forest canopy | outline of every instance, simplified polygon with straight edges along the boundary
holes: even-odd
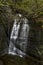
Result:
[[[26,12],[26,16],[27,14],[30,15],[30,13],[33,17],[37,17],[43,15],[43,0],[0,0],[0,6],[9,6],[13,9],[13,13],[15,10],[19,11],[25,11]],[[24,13],[25,12],[23,12],[23,13]]]

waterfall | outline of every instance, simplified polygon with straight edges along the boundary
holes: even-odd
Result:
[[[15,19],[14,22],[11,33],[10,39],[9,50],[9,54],[17,55],[23,57],[21,56],[26,55],[26,51],[28,39],[29,30],[30,28],[28,22],[29,22],[27,18],[20,18],[19,22],[16,21],[19,19]]]
[[[17,26],[17,22],[15,18],[14,24],[12,30],[10,39],[13,39],[13,37],[15,41],[18,37],[18,33],[20,26],[20,21]]]
[[[24,52],[26,52],[27,44],[28,40],[29,28],[28,22],[30,22],[25,18],[24,18],[21,30],[20,37],[20,49]]]

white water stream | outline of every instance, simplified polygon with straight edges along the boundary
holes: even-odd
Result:
[[[18,56],[21,56],[21,57],[26,54],[27,42],[28,42],[29,29],[31,29],[29,28],[29,24],[28,24],[29,21],[26,18],[22,18],[22,20],[20,19],[19,22],[17,22],[17,19],[14,20],[14,24],[13,24],[13,27],[11,32],[11,36],[10,35],[9,54],[12,54],[12,55],[18,55]],[[21,23],[23,24],[21,25]],[[20,35],[18,36],[18,35]],[[13,40],[13,42],[12,41]],[[18,23],[18,24],[17,24]],[[19,32],[20,32],[20,33]],[[17,47],[16,47],[17,46]]]

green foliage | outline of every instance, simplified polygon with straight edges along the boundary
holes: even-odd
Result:
[[[0,0],[0,6],[10,6],[10,5],[15,8],[19,9],[24,10],[27,12],[29,13],[27,14],[35,14],[33,15],[37,17],[37,15],[43,14],[42,9],[43,11],[43,0]]]

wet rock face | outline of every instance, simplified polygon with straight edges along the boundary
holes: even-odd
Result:
[[[8,40],[6,35],[5,30],[2,24],[2,22],[0,22],[0,54],[7,46],[7,40]]]
[[[31,28],[30,28],[30,32],[29,32],[30,34],[29,34],[29,39],[30,41],[28,42],[28,44],[27,44],[27,49],[26,52],[29,55],[33,56],[35,58],[35,56],[37,56],[37,57],[41,57],[43,61],[43,28],[41,32],[41,27],[39,31],[38,26],[35,27],[35,24],[32,23],[32,27],[30,23]],[[13,17],[11,13],[11,10],[8,8],[5,7],[5,8],[2,8],[3,13],[1,13],[1,17],[0,18],[2,18],[2,21],[4,21],[5,24],[6,31],[8,32],[8,38],[10,36],[10,34],[13,24],[14,21],[13,21]],[[3,51],[3,49],[5,49],[7,47],[7,40],[8,40],[5,32],[5,30],[2,24],[2,22],[0,22],[0,52]],[[25,49],[24,49],[24,46],[26,46],[26,45],[24,45],[27,41],[25,40],[25,43],[23,43],[23,46],[20,47],[20,45],[22,45],[20,42],[22,42],[22,40],[19,42],[21,44],[17,46],[18,47],[19,46],[19,48],[23,51],[23,48],[25,52],[26,47],[25,47]],[[22,36],[22,37],[25,36],[25,34],[27,35],[27,33],[26,32],[27,30],[26,31],[22,29],[26,27],[22,27],[21,34],[20,36]],[[11,65],[14,65],[14,63],[8,62],[8,64],[7,65],[11,64]],[[1,60],[0,64],[3,64]],[[17,62],[15,61],[15,65],[16,65]],[[23,60],[24,64],[26,63]],[[6,59],[8,59],[7,57],[4,61],[5,61]],[[23,33],[25,31],[25,34]],[[10,30],[8,31],[8,29]],[[19,53],[18,51],[17,53]],[[23,26],[24,26],[24,23]],[[42,60],[39,58],[39,59]],[[6,63],[7,61],[5,62]],[[17,64],[18,65],[19,63]],[[38,64],[35,64],[38,65]],[[7,11],[5,12],[5,11]],[[9,12],[7,13],[7,12]],[[5,18],[5,17],[7,17]],[[36,55],[34,56],[34,55]],[[30,60],[28,59],[28,60]],[[31,63],[31,61],[30,62]],[[34,62],[33,63],[34,64]],[[30,64],[30,65],[32,65]],[[3,9],[4,9],[4,10]],[[10,13],[10,14],[9,14]],[[5,16],[4,16],[5,15]],[[17,24],[18,25],[18,24]],[[28,26],[27,26],[28,27]],[[22,30],[23,30],[23,31]],[[23,34],[24,34],[24,35]],[[14,45],[13,46],[14,46]],[[6,51],[6,50],[5,50]],[[9,58],[10,59],[10,58]],[[43,65],[43,64],[42,65]]]
[[[41,53],[39,48],[41,44],[40,44],[40,39],[41,39],[41,30],[37,28],[39,28],[38,25],[36,26],[36,24],[33,23],[30,24],[30,31],[29,31],[29,24],[27,23],[28,20],[27,19],[23,18],[23,20],[21,24],[21,28],[19,27],[20,24],[19,21],[21,22],[19,19],[22,19],[18,17],[16,18],[17,20],[16,20],[17,23],[16,23],[17,25],[16,25],[16,28],[13,29],[16,29],[16,32],[14,32],[14,30],[13,30],[14,34],[13,37],[17,34],[17,37],[19,39],[19,41],[17,40],[16,42],[17,42],[17,44],[14,43],[14,38],[13,39],[13,42],[17,47],[18,48],[24,52],[26,52],[28,55],[30,54],[31,56],[34,56],[34,55],[38,57],[42,56],[40,54]],[[6,34],[3,26],[2,23],[0,23],[0,34],[2,34],[0,35],[0,38],[1,39],[0,42],[2,42],[0,43],[0,48],[2,49],[0,51],[4,49],[7,47],[7,44],[6,45],[7,41],[8,40],[6,36]],[[14,26],[12,25],[13,22],[15,23],[15,21],[9,23],[10,22],[6,23],[5,21],[4,23],[6,23],[5,25],[6,25],[7,32],[9,28],[8,37],[10,36],[10,29],[12,29],[12,26]],[[28,43],[27,43],[27,40],[24,39],[26,37],[28,38],[28,33],[27,32],[29,31],[29,39],[28,39]],[[20,32],[18,33],[18,30],[20,28]],[[14,50],[14,48],[13,47],[14,47],[14,45],[13,46],[11,46],[13,49]],[[21,53],[17,51],[17,53]],[[24,42],[23,39],[26,41]],[[42,42],[43,42],[43,39],[42,39]],[[4,45],[1,45],[1,43]],[[19,18],[18,20],[17,18]],[[18,43],[20,43],[19,45]],[[31,22],[29,21],[29,22]],[[26,23],[24,24],[24,23]],[[5,34],[3,35],[3,34]],[[18,36],[20,36],[18,37]],[[17,38],[15,37],[15,38]],[[26,47],[26,46],[28,46]],[[21,15],[20,15],[21,16]],[[15,19],[14,19],[15,20]],[[17,29],[16,29],[17,28]],[[43,30],[42,30],[43,31]],[[19,34],[19,35],[18,35]],[[22,37],[22,38],[21,37]],[[21,39],[20,39],[21,38]],[[21,39],[22,39],[22,40]],[[4,43],[3,42],[4,42]],[[43,45],[43,44],[42,44]],[[25,50],[26,50],[26,51]]]

